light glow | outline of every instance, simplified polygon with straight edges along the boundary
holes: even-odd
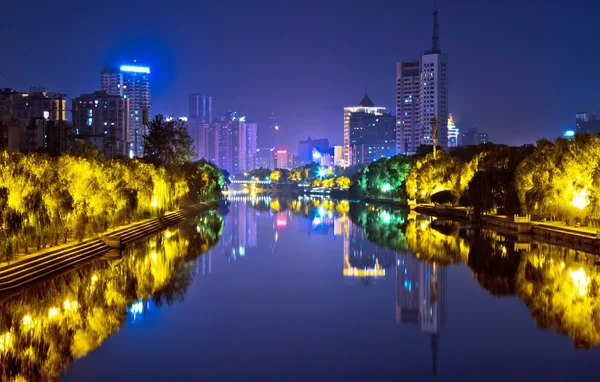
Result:
[[[587,196],[587,189],[584,189],[576,193],[574,198],[571,202],[571,206],[572,205],[580,210],[583,210],[590,203]]]
[[[583,268],[581,268],[574,272],[569,269],[569,274],[572,279],[575,286],[578,290],[580,296],[584,296],[587,292],[587,288],[590,282],[590,277],[587,276]]]
[[[148,67],[137,66],[129,65],[123,65],[120,67],[120,71],[125,72],[143,73],[148,74],[150,73],[150,68]]]

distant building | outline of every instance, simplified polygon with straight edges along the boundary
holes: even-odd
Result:
[[[382,157],[389,157],[394,155],[396,150],[396,138],[395,117],[388,113],[384,107],[377,107],[366,94],[358,106],[348,107],[344,108],[344,160],[347,165],[367,164]]]
[[[420,145],[433,145],[432,126],[432,119],[438,119],[437,146],[448,147],[448,132],[447,123],[449,118],[448,113],[448,55],[441,52],[439,35],[438,12],[436,8],[433,13],[434,19],[432,49],[422,55],[420,61],[397,63],[396,68],[396,90],[397,97],[396,110],[397,114],[396,147],[397,153],[414,154]]]
[[[448,125],[448,146],[449,148],[456,147],[459,145],[459,136],[460,134],[459,129],[455,124],[452,115],[453,114],[449,114]]]
[[[325,138],[312,140],[309,136],[307,139],[299,142],[298,147],[297,156],[299,159],[300,165],[311,163],[313,160],[313,151],[316,149],[320,153],[324,153],[328,151],[330,147],[329,144],[329,140]]]
[[[273,170],[275,167],[274,163],[275,159],[275,148],[257,148],[255,155],[255,168],[265,168]]]
[[[256,169],[255,155],[257,148],[257,124],[252,122],[246,122],[245,125],[246,136],[245,137],[246,143],[245,147],[246,153],[245,151],[246,171],[250,171]]]
[[[291,169],[293,166],[293,158],[291,154],[288,150],[284,149],[278,149],[275,151],[274,160],[274,164],[275,168],[282,169]]]
[[[31,88],[29,93],[20,92],[10,89],[0,89],[0,149],[4,148],[10,151],[16,151],[27,153],[38,151],[44,151],[51,155],[59,155],[67,149],[69,144],[68,124],[65,120],[66,112],[66,102],[64,94],[47,92],[44,88]]]
[[[193,139],[194,149],[197,159],[203,159],[210,160],[208,153],[209,139],[208,135],[209,129],[209,123],[198,117],[190,117],[187,122],[187,126],[188,132]],[[214,141],[213,144],[214,147]]]
[[[487,133],[480,133],[477,128],[469,128],[467,131],[460,134],[461,139],[460,140],[460,146],[465,146],[485,144],[489,142],[488,135]]]
[[[123,65],[119,68],[105,68],[101,73],[101,84],[102,90],[106,91],[109,95],[118,95],[129,99],[129,134],[130,146],[129,157],[137,156],[143,157],[143,137],[147,132],[147,125],[149,117],[151,105],[150,90],[150,67],[134,65]]]
[[[334,166],[339,166],[343,167],[345,166],[344,157],[344,151],[343,146],[337,145],[338,146],[334,146]]]
[[[77,139],[86,140],[98,147],[99,151],[104,153],[105,158],[123,157],[128,155],[129,151],[129,125],[129,99],[118,95],[110,95],[105,91],[98,91],[91,94],[84,94],[76,98],[72,99],[72,117],[74,133]]]
[[[212,116],[212,97],[208,95],[204,94],[194,93],[189,96],[189,118],[198,118],[205,122],[209,123],[213,121]]]
[[[583,133],[590,132],[595,135],[600,134],[600,120],[598,120],[596,115],[588,111],[584,111],[582,112],[578,112],[575,117],[576,121],[576,133]]]

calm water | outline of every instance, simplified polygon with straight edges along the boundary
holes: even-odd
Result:
[[[451,223],[351,203],[304,199],[289,201],[264,198],[252,201],[232,201],[221,213],[204,216],[131,247],[122,259],[106,259],[61,276],[3,302],[0,314],[0,361],[4,378],[20,374],[31,380],[57,378],[67,381],[139,380],[266,381],[306,380],[451,381],[565,381],[583,377],[591,381],[600,379],[600,283],[593,256],[564,248],[505,237],[498,233],[468,229]]]

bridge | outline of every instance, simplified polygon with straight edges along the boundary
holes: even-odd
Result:
[[[231,184],[252,184],[267,185],[271,185],[271,181],[269,179],[268,181],[266,180],[260,181],[262,180],[231,180]]]

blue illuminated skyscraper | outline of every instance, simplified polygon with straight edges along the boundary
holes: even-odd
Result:
[[[101,87],[110,95],[118,95],[129,99],[129,135],[130,149],[129,153],[130,157],[136,156],[140,157],[143,156],[143,137],[147,131],[147,125],[150,112],[151,103],[150,94],[150,68],[145,66],[135,65],[123,65],[118,68],[105,68],[101,74]]]

